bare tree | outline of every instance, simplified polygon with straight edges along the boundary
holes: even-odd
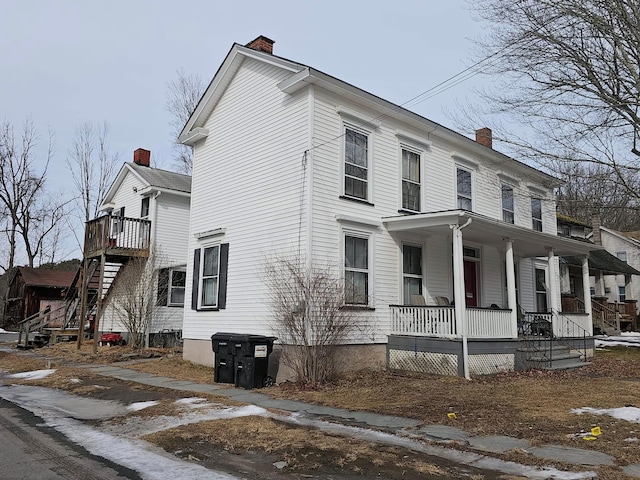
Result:
[[[204,91],[205,86],[202,80],[198,75],[192,74],[188,74],[182,69],[177,71],[177,78],[167,84],[166,110],[172,115],[171,128],[172,126],[171,134],[176,142],[179,135],[183,128],[194,111]],[[174,161],[178,169],[185,174],[191,174],[193,159],[193,154],[192,147],[176,143],[174,146],[175,152],[175,157]]]
[[[41,255],[45,244],[55,230],[62,215],[62,206],[51,197],[46,197],[45,186],[47,169],[52,155],[52,135],[50,134],[46,156],[42,172],[38,173],[35,168],[35,147],[37,136],[35,129],[30,121],[25,121],[19,140],[15,136],[13,127],[8,121],[0,125],[0,205],[4,221],[4,232],[7,238],[8,246],[7,263],[1,267],[6,270],[14,266],[20,238],[24,244],[29,264],[33,268],[35,259]],[[49,252],[48,258],[54,258],[54,252]]]
[[[78,194],[76,200],[78,213],[85,222],[90,220],[98,215],[100,206],[103,202],[120,159],[120,154],[110,152],[108,142],[109,126],[107,122],[97,125],[87,122],[78,127],[70,150],[66,160]]]
[[[145,339],[153,317],[158,307],[156,303],[157,290],[153,287],[157,285],[158,277],[158,255],[151,251],[149,258],[134,258],[128,261],[117,274],[108,298],[108,306],[129,334],[129,344],[134,348],[142,349],[145,345]]]
[[[331,379],[335,373],[336,352],[339,345],[344,344],[351,336],[361,334],[366,330],[368,322],[355,316],[353,311],[345,308],[348,297],[343,281],[332,266],[315,266],[307,269],[298,258],[287,258],[282,256],[266,262],[264,274],[265,282],[269,287],[268,301],[272,315],[272,329],[284,346],[281,357],[282,363],[291,369],[297,381],[312,384],[321,384]]]
[[[496,123],[484,122],[491,125],[498,139],[504,141],[517,157],[534,161],[547,168],[556,167],[564,162],[579,162],[593,164],[633,198],[640,198],[636,186],[639,171],[637,157],[640,153],[637,144],[640,127],[640,3],[634,0],[481,0],[473,3],[473,10],[490,25],[490,36],[479,41],[481,57],[486,57],[487,52],[497,53],[480,68],[498,80],[490,90],[480,92],[485,112],[503,120]]]

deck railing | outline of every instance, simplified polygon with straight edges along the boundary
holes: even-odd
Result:
[[[391,330],[392,334],[423,336],[450,337],[456,337],[460,336],[457,328],[455,310],[454,306],[417,306],[391,305]],[[472,338],[512,338],[511,311],[507,310],[478,308],[467,308],[467,337]]]
[[[391,305],[391,332],[395,334],[404,335],[451,337],[457,336],[454,307],[448,306],[413,306]]]
[[[142,219],[106,215],[90,221],[86,224],[87,232],[87,236],[85,248],[85,253],[118,249],[131,250],[148,250],[150,245],[150,221]]]
[[[467,309],[467,335],[471,338],[513,338],[513,329],[510,309],[495,309],[475,308],[471,307]]]

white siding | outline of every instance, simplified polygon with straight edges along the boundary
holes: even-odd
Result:
[[[292,253],[305,251],[304,221],[306,206],[300,202],[302,181],[302,157],[308,143],[306,94],[288,95],[281,92],[275,85],[290,74],[276,67],[253,60],[245,60],[204,126],[212,133],[196,147],[193,177],[188,263],[184,337],[191,339],[207,339],[217,331],[265,334],[271,333],[267,324],[268,310],[265,304],[267,289],[261,279],[264,261],[278,252]],[[226,309],[218,311],[195,311],[190,308],[193,250],[211,242],[229,243],[229,265]],[[193,235],[217,228],[226,228],[225,236],[198,240]],[[298,228],[302,217],[302,232]],[[299,232],[302,243],[298,243]]]
[[[616,256],[617,252],[626,251],[627,257],[627,263],[634,268],[640,270],[640,248],[629,240],[611,234],[605,230],[601,230],[602,245],[612,255]],[[614,302],[618,302],[618,286],[625,286],[625,275],[606,275],[604,279],[605,288],[609,288],[609,293],[605,293],[609,301]],[[632,275],[630,284],[626,292],[626,298],[630,300],[640,300],[640,278],[636,275]]]
[[[161,254],[163,266],[186,265],[188,246],[189,214],[189,197],[178,196],[164,192],[155,199],[155,217],[152,225],[153,241],[154,247],[158,249]]]

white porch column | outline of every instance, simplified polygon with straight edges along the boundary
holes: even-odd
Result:
[[[598,296],[606,296],[605,292],[604,277],[603,273],[600,269],[596,272],[595,279],[595,295]]]
[[[558,305],[557,292],[557,276],[554,249],[550,247],[547,249],[548,255],[548,268],[549,284],[550,296],[549,296],[551,311],[553,313],[559,311]]]
[[[506,242],[506,251],[505,255],[506,271],[507,293],[508,306],[511,310],[511,316],[512,338],[517,338],[518,334],[518,328],[517,324],[518,316],[518,311],[516,291],[515,272],[513,249],[513,243],[511,239],[507,237]]]
[[[585,311],[589,317],[588,321],[589,327],[589,335],[593,335],[593,323],[592,306],[590,290],[590,279],[589,272],[588,255],[584,255],[582,259],[582,273],[583,291]]]
[[[462,230],[468,223],[463,226],[457,225],[450,225],[453,235],[453,272],[454,298],[457,330],[458,334],[462,336],[463,358],[463,365],[464,375],[466,379],[470,379],[468,360],[468,350],[466,328],[466,302],[465,293],[464,270]]]

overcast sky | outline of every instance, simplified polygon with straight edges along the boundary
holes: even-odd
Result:
[[[64,162],[77,126],[85,122],[110,122],[110,148],[122,154],[122,160],[131,160],[133,150],[140,147],[152,150],[152,162],[171,169],[170,117],[164,108],[168,82],[176,78],[177,70],[198,74],[208,83],[234,42],[244,44],[261,34],[276,41],[273,53],[314,67],[393,102],[401,104],[463,70],[471,63],[472,39],[481,33],[481,24],[474,22],[465,0],[326,1],[228,1],[111,0],[107,1],[71,0],[0,0],[0,118],[18,126],[30,116],[44,141],[48,127],[56,134],[55,157],[50,171],[51,189],[72,189]],[[411,108],[418,113],[453,128],[444,110],[456,108],[455,101],[464,103],[477,77]]]

